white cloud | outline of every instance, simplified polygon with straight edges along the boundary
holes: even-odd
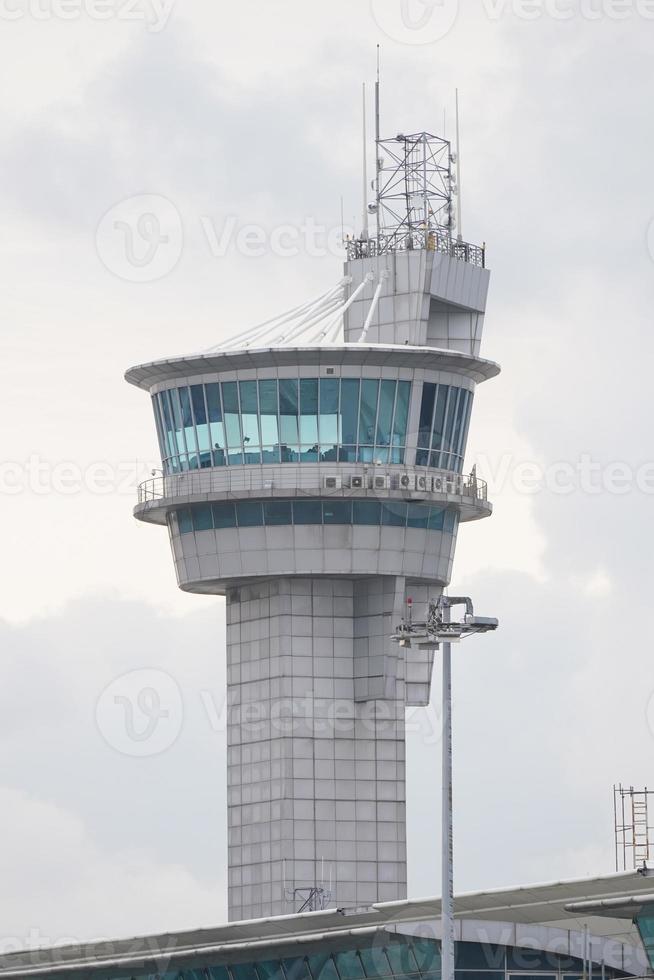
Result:
[[[24,946],[44,946],[104,937],[115,938],[133,935],[136,923],[140,932],[147,933],[212,925],[224,916],[224,878],[218,876],[211,885],[200,882],[182,864],[152,856],[136,848],[124,850],[99,846],[82,819],[74,812],[5,786],[0,786],[0,831],[4,843],[0,860],[0,870],[4,884],[0,902],[1,925],[0,950],[5,953]],[[116,792],[116,802],[119,806],[121,793]]]

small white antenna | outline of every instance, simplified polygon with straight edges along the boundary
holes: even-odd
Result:
[[[341,227],[341,231],[342,233],[341,237],[343,246],[345,246],[345,236],[344,213],[344,199],[342,194],[340,200]]]
[[[375,156],[376,192],[377,238],[380,239],[381,233],[381,209],[380,202],[381,184],[380,161],[380,151],[379,147],[380,137],[380,46],[378,43],[377,48],[377,74],[375,86]]]
[[[367,202],[368,192],[367,167],[367,149],[366,112],[366,85],[364,81],[363,86],[363,101],[362,105],[363,115],[363,158],[362,162],[363,168],[363,199],[362,203],[363,207],[363,232],[362,236],[365,241],[369,236],[369,223]]]
[[[455,91],[456,134],[456,152],[457,156],[456,161],[457,183],[458,190],[457,203],[457,228],[459,241],[462,239],[462,196],[461,173],[461,156],[460,139],[459,116],[459,108],[458,87]]]

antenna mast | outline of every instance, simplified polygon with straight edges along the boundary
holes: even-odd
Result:
[[[375,184],[376,200],[376,213],[377,239],[378,245],[381,233],[380,202],[380,153],[379,148],[380,138],[380,46],[378,43],[377,48],[377,74],[375,86],[375,168],[376,180]]]
[[[459,116],[459,107],[458,88],[455,88],[455,95],[456,129],[456,165],[458,193],[457,198],[457,229],[459,241],[462,240],[462,223],[461,219],[462,205],[461,176],[461,160],[460,139]]]
[[[369,238],[369,224],[367,200],[368,196],[367,163],[367,149],[366,112],[366,85],[364,81],[363,86],[363,102],[362,106],[363,120],[363,158],[362,162],[363,168],[363,179],[362,183],[363,195],[363,232],[362,236],[365,241]]]

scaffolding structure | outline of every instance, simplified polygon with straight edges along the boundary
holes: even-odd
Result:
[[[648,806],[649,796],[654,795],[654,791],[647,788],[636,789],[632,786],[626,788],[620,784],[613,787],[614,801],[615,859],[615,871],[624,871],[645,866],[649,863],[651,851],[649,813]]]

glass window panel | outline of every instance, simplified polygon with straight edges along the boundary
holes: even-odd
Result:
[[[419,421],[418,444],[419,448],[428,448],[430,443],[435,398],[437,385],[425,382],[423,385],[421,405]]]
[[[361,393],[359,417],[359,446],[374,446],[375,436],[379,386],[379,381],[375,379],[364,379],[361,383]],[[361,461],[372,461],[372,454],[369,460]]]
[[[543,975],[541,971],[558,970],[558,958],[556,953],[536,949],[516,947],[508,947],[506,953],[506,972],[520,971],[522,980],[530,980],[530,974],[541,973],[542,980],[552,980],[554,979]]]
[[[226,528],[231,528],[236,526],[236,517],[234,503],[214,503],[212,506],[214,527],[217,529]]]
[[[427,528],[429,516],[429,507],[420,503],[408,503],[408,509],[407,526],[413,528]]]
[[[300,459],[301,462],[317,462],[319,459],[319,449],[317,443],[310,445],[302,445]]]
[[[279,383],[280,432],[282,447],[282,462],[293,462],[298,460],[299,450],[299,433],[298,416],[299,402],[298,381],[294,379],[281,379]]]
[[[358,441],[358,429],[360,380],[347,378],[341,380],[341,440],[344,445],[355,447]]]
[[[456,409],[460,392],[459,388],[450,387],[442,443],[443,452],[441,455],[441,467],[451,468],[451,462],[450,455],[452,448],[452,441]]]
[[[222,422],[222,412],[220,394],[220,387],[218,383],[210,383],[205,386],[209,423]]]
[[[443,385],[439,385],[435,408],[431,444],[433,450],[441,450],[443,442],[445,415],[449,390],[449,386]],[[429,446],[429,441],[424,445]],[[437,462],[431,464],[437,466]]]
[[[428,466],[429,464],[430,454],[428,450],[424,449],[418,449],[416,452],[416,465],[421,466]]]
[[[339,426],[339,378],[322,378],[319,383],[320,411],[319,428],[320,436],[321,454],[323,459],[335,460],[337,447],[340,439]]]
[[[311,978],[305,958],[289,958],[283,960],[284,971],[288,980],[311,980]]]
[[[236,504],[236,511],[238,526],[243,527],[261,526],[263,522],[262,505],[260,501],[243,501]]]
[[[636,923],[640,937],[649,960],[650,966],[654,967],[654,905],[647,903],[642,908],[636,916]]]
[[[237,382],[226,382],[221,384],[222,394],[222,400],[229,462],[237,464],[242,462],[241,452],[242,448],[241,438],[240,415]]]
[[[319,394],[318,379],[301,379],[300,384],[300,442],[304,451],[315,447],[316,454],[318,447],[318,400]]]
[[[309,967],[314,980],[340,980],[332,956],[327,954],[315,954],[308,957]]]
[[[391,973],[390,966],[388,959],[384,950],[377,946],[366,949],[361,949],[359,952],[360,957],[363,964],[366,976],[370,978],[385,977]]]
[[[335,500],[333,501],[325,501],[323,504],[323,518],[325,524],[352,524],[352,502],[347,500]]]
[[[381,505],[379,501],[371,500],[353,500],[353,523],[359,525],[370,525],[379,526],[381,523]]]
[[[260,422],[261,426],[261,445],[268,450],[268,458],[264,458],[265,462],[279,461],[279,445],[278,396],[277,381],[273,379],[259,381]]]
[[[177,451],[174,439],[174,427],[172,415],[169,401],[168,394],[166,391],[159,393],[158,397],[160,401],[160,407],[162,411],[166,433],[168,449],[167,456],[173,456],[177,455]]]
[[[156,396],[152,396],[152,403],[155,420],[155,424],[161,459],[163,460],[168,457],[168,452],[166,447],[164,427],[160,412],[158,397]]]
[[[178,454],[186,453],[186,445],[184,437],[184,430],[182,414],[179,399],[178,389],[170,389],[168,393],[174,425],[174,435]]]
[[[191,398],[198,441],[198,448],[202,454],[208,453],[211,448],[210,434],[204,398],[204,390],[202,385],[195,385],[191,387]],[[210,460],[208,465],[211,465]]]
[[[391,441],[391,429],[393,417],[396,387],[396,382],[389,380],[382,380],[380,385],[379,406],[377,421],[377,427],[376,442],[377,446],[389,446]]]
[[[321,501],[311,500],[295,500],[293,503],[293,520],[294,524],[322,524],[322,505]]]
[[[361,961],[355,951],[343,951],[334,954],[334,958],[338,972],[342,980],[361,980],[365,975]]]
[[[284,980],[284,974],[282,968],[281,961],[277,960],[272,960],[268,961],[257,961],[256,966],[257,972],[260,980]]]
[[[290,525],[292,522],[292,512],[291,501],[268,501],[264,502],[264,523],[267,525]]]
[[[196,427],[207,423],[207,417],[204,395],[204,389],[202,385],[192,385],[190,389],[191,393],[191,399]]]
[[[410,395],[411,389],[411,383],[406,381],[398,381],[394,419],[393,424],[393,437],[392,441],[394,446],[404,447],[406,444],[406,433],[408,421]]]
[[[538,973],[534,974],[526,973],[521,973],[517,974],[509,974],[509,976],[513,976],[516,980],[538,980],[558,980],[558,977],[556,973],[546,974],[548,973]]]
[[[463,466],[463,458],[465,454],[470,424],[473,401],[473,396],[472,392],[468,392],[465,416],[463,423],[461,435],[461,440],[459,448],[459,454],[461,457],[461,470]]]
[[[257,381],[248,381],[239,383],[241,407],[241,419],[243,439],[244,461],[248,463],[257,463],[261,462],[260,451],[261,441],[259,427]]]
[[[226,464],[225,451],[226,444],[220,393],[220,387],[218,383],[210,383],[205,386],[206,400],[210,430],[210,437],[213,454],[213,466],[221,466]]]
[[[457,970],[504,970],[505,960],[505,947],[496,945],[471,942],[456,942],[455,947],[455,965]],[[468,976],[464,972],[463,977]]]
[[[386,501],[381,504],[382,510],[382,524],[386,526],[397,526],[406,527],[407,507],[405,502],[399,501]]]
[[[212,966],[208,968],[208,973],[210,977],[210,980],[229,980],[229,975],[226,967],[222,966]]]
[[[466,414],[468,400],[469,394],[467,390],[461,389],[454,426],[453,443],[453,452],[461,456],[461,439],[464,419]]]
[[[199,467],[199,461],[197,455],[198,448],[197,444],[191,404],[190,393],[188,387],[183,387],[178,389],[187,449],[190,455],[190,468],[195,469]]]
[[[418,968],[414,957],[410,947],[406,944],[402,943],[393,943],[386,947],[386,952],[394,975],[399,976],[418,973]]]
[[[193,531],[193,521],[191,512],[189,508],[184,508],[176,511],[180,534],[189,533]]]
[[[212,509],[210,504],[202,504],[193,507],[193,522],[194,530],[197,531],[209,530],[213,528],[213,524]]]
[[[505,980],[505,975],[503,971],[478,970],[456,970],[455,975],[455,980]]]
[[[444,523],[443,528],[446,533],[454,533],[457,525],[458,520],[458,516],[455,512],[451,510],[446,510],[444,518]]]
[[[429,512],[428,527],[431,530],[443,530],[444,527],[445,509],[437,507],[431,507]]]
[[[338,454],[340,462],[357,462],[357,447],[353,445],[350,446],[344,445],[339,447],[339,452]]]
[[[440,971],[441,956],[440,951],[440,944],[434,940],[418,937],[412,941],[412,952],[421,973],[426,973],[431,971],[438,972]],[[456,961],[456,948],[458,944],[455,944],[455,963]]]
[[[253,963],[248,964],[230,964],[230,971],[234,980],[259,980]]]

